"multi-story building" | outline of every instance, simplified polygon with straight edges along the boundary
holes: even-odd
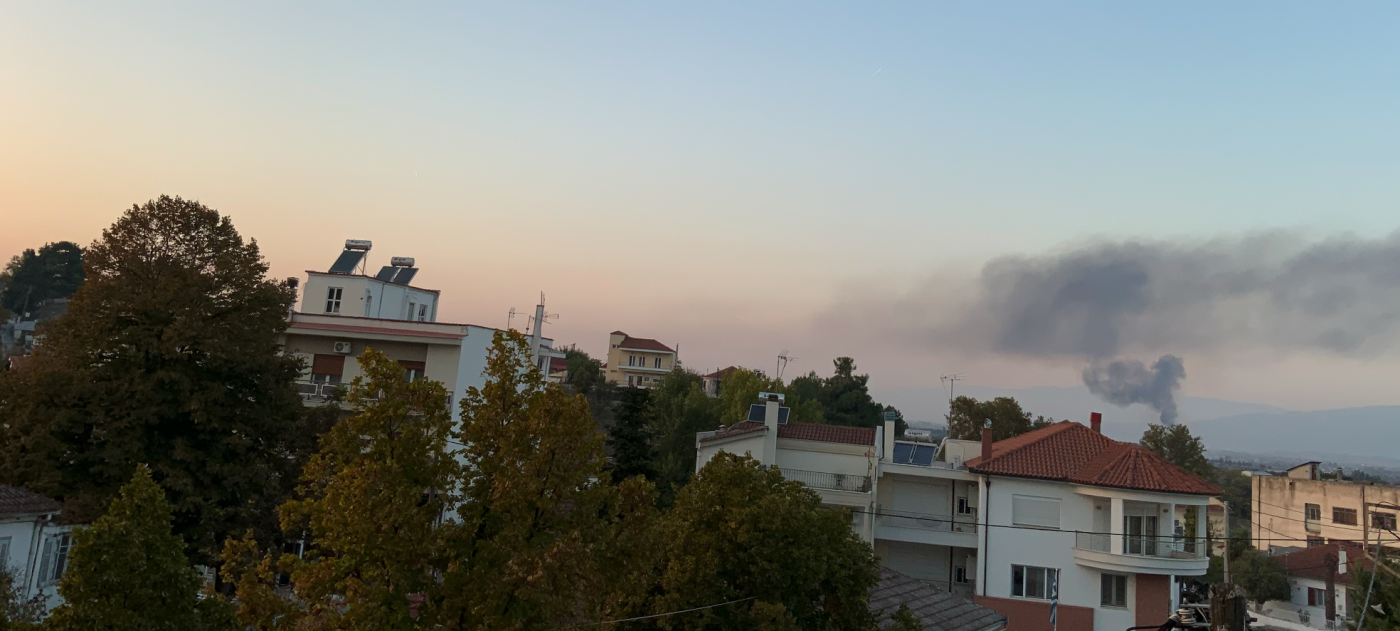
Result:
[[[1367,571],[1375,571],[1375,564],[1358,542],[1338,542],[1297,550],[1274,557],[1287,573],[1291,599],[1284,601],[1267,601],[1259,610],[1263,615],[1320,629],[1346,628],[1339,623],[1353,618],[1362,604],[1351,601],[1353,596],[1358,596],[1352,570],[1357,564]]]
[[[610,334],[605,376],[608,382],[632,387],[651,388],[661,381],[677,364],[677,351],[654,339],[633,337],[621,331],[615,331]]]
[[[697,468],[720,450],[749,454],[819,493],[824,505],[851,510],[853,529],[873,546],[883,565],[946,591],[973,597],[976,603],[1008,615],[1010,631],[1049,629],[1050,603],[1057,587],[1060,628],[1113,630],[1163,622],[1178,603],[1173,577],[1203,575],[1206,571],[1207,505],[1221,490],[1134,444],[1117,442],[1102,436],[1097,413],[1089,427],[1068,421],[994,444],[987,430],[982,441],[944,440],[939,444],[895,438],[893,420],[873,429],[784,422],[780,400],[772,399],[754,408],[748,421],[697,436]],[[1196,530],[1186,534],[1185,525],[1194,522]]]
[[[1278,475],[1256,473],[1251,476],[1252,535],[1257,549],[1275,551],[1318,546],[1334,541],[1380,542],[1388,547],[1400,547],[1396,518],[1400,513],[1400,488],[1340,480],[1323,480],[1317,462],[1307,462]]]
[[[297,384],[307,405],[318,405],[336,395],[346,385],[362,374],[356,360],[368,347],[383,352],[403,366],[407,379],[429,378],[443,383],[455,400],[470,387],[483,387],[487,356],[497,328],[437,322],[440,291],[408,285],[418,271],[412,258],[396,257],[373,277],[364,274],[363,261],[371,245],[368,241],[351,240],[329,272],[309,271],[299,310],[290,314],[290,323],[281,341],[285,352],[303,358],[307,369]],[[531,339],[531,353],[545,375],[549,374],[551,360],[565,355],[552,349],[552,340],[541,336],[538,324]],[[454,421],[459,417],[456,404],[451,407]],[[544,307],[537,306],[537,323]]]
[[[59,579],[66,571],[72,526],[62,520],[60,503],[21,488],[0,485],[0,566],[8,567],[17,583],[13,588],[24,601],[40,601],[48,611],[62,603],[62,599],[57,590]]]
[[[766,379],[766,372],[762,369],[745,369],[735,366],[731,366],[706,374],[702,376],[702,389],[709,397],[719,397],[722,391],[722,387],[723,381],[731,375],[740,370],[748,370],[761,378]]]

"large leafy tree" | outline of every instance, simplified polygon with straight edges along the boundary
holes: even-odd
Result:
[[[64,601],[44,627],[52,631],[183,631],[219,628],[221,601],[211,600],[206,605],[197,599],[201,581],[184,554],[184,542],[171,531],[171,507],[148,469],[140,466],[106,513],[87,528],[74,531],[68,567],[58,587]]]
[[[987,401],[980,401],[972,397],[960,396],[952,400],[947,420],[950,438],[965,440],[979,440],[986,421],[992,420],[993,440],[1002,440],[1047,426],[1055,421],[1039,416],[1033,418],[1030,412],[1023,410],[1019,402],[1010,397],[1000,397]]]
[[[240,622],[251,627],[282,613],[311,627],[372,631],[416,628],[410,609],[410,595],[421,594],[433,585],[431,573],[441,559],[443,531],[436,526],[450,502],[446,495],[458,477],[458,461],[450,456],[449,439],[452,429],[449,399],[441,383],[424,379],[407,382],[402,366],[379,351],[367,350],[359,359],[363,373],[351,386],[348,399],[355,412],[322,437],[320,450],[307,463],[297,495],[280,509],[283,530],[291,536],[302,535],[310,544],[301,555],[284,555],[282,570],[290,573],[292,589],[304,606],[291,613],[267,596],[268,583],[234,577],[240,588]],[[230,564],[247,570],[264,564],[238,563],[242,549],[236,544],[229,548]]]
[[[465,463],[455,521],[445,536],[448,562],[441,575],[441,598],[430,610],[432,623],[444,629],[537,629],[583,623],[621,614],[639,601],[637,595],[614,592],[639,583],[633,577],[648,574],[644,561],[649,551],[632,549],[624,543],[642,534],[624,532],[648,523],[623,509],[650,510],[650,485],[636,477],[616,487],[606,482],[603,440],[582,396],[569,395],[556,385],[546,385],[530,360],[526,338],[513,332],[498,332],[488,355],[485,387],[469,389],[461,401],[460,442]]]
[[[1140,440],[1141,445],[1179,467],[1209,481],[1215,478],[1215,469],[1206,458],[1204,445],[1202,439],[1192,435],[1188,427],[1182,424],[1167,426],[1153,424],[1147,429]]]
[[[798,483],[785,480],[777,469],[764,470],[754,459],[720,452],[697,475],[695,480],[678,492],[675,506],[663,519],[664,562],[660,576],[660,594],[652,604],[656,614],[752,598],[742,602],[662,619],[662,628],[719,630],[764,628],[842,630],[868,629],[873,623],[868,607],[868,593],[878,580],[878,566],[871,548],[851,531],[848,512],[823,508],[819,496]]]
[[[608,442],[612,452],[614,479],[621,480],[638,476],[651,480],[656,476],[653,464],[652,444],[648,426],[648,391],[640,388],[626,388],[621,394],[621,401],[615,412],[615,420],[609,431]]]
[[[654,446],[653,465],[656,471],[656,482],[660,504],[669,507],[673,501],[675,491],[686,484],[695,472],[696,462],[696,433],[717,430],[720,426],[720,401],[707,396],[702,389],[701,380],[695,373],[676,368],[650,391],[647,411],[650,435]]]
[[[826,421],[831,424],[868,427],[874,427],[883,422],[883,406],[875,402],[868,390],[869,374],[855,374],[857,366],[851,357],[840,357],[833,361],[835,369],[833,376],[826,379],[820,399]]]
[[[1352,572],[1353,584],[1356,588],[1348,598],[1357,598],[1352,603],[1353,617],[1360,618],[1360,609],[1367,597],[1365,590],[1370,589],[1369,604],[1363,626],[1357,631],[1392,631],[1400,627],[1400,565],[1382,548],[1380,566],[1373,567],[1359,562],[1352,562]],[[1367,551],[1368,555],[1375,553],[1375,547],[1370,547]],[[1353,620],[1352,625],[1356,625],[1361,620]],[[1375,571],[1374,582],[1372,575]]]
[[[67,315],[57,320],[26,370],[0,373],[0,415],[8,420],[0,429],[0,478],[64,500],[66,514],[79,521],[95,520],[140,463],[147,463],[173,506],[175,532],[184,538],[198,562],[212,563],[225,536],[252,528],[264,536],[276,530],[274,510],[294,485],[301,461],[312,447],[301,402],[292,385],[300,362],[281,353],[277,341],[296,293],[288,283],[271,281],[255,241],[244,241],[228,218],[196,202],[164,196],[129,210],[85,252],[86,280],[74,295]]]
[[[67,241],[45,244],[37,251],[28,248],[21,254],[12,258],[0,275],[7,281],[4,292],[0,296],[0,306],[15,312],[31,309],[49,299],[68,297],[74,293],[84,280],[83,251],[78,245]]]

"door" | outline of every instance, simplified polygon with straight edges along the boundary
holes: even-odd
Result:
[[[1124,553],[1130,554],[1157,556],[1157,538],[1158,518],[1154,515],[1144,516],[1124,515],[1124,528],[1125,538]]]

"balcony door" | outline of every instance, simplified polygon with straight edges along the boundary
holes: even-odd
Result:
[[[1124,515],[1124,531],[1125,535],[1124,552],[1128,554],[1157,556],[1157,546],[1158,518],[1154,515],[1143,516],[1131,515]]]

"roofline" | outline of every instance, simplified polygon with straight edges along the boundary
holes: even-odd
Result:
[[[676,351],[667,347],[667,350],[662,350],[643,348],[619,346],[619,350],[627,350],[647,352],[676,354]]]
[[[394,283],[363,274],[345,274],[328,272],[324,272],[313,270],[306,270],[306,273],[311,274],[327,276],[350,277],[355,277],[364,278],[387,284],[392,284],[434,294],[440,294],[442,290],[429,289],[410,285]]]
[[[1093,487],[1129,491],[1170,495],[1187,495],[1211,498],[1218,497],[1220,493],[1211,494],[1182,491],[1172,491],[1148,489],[1126,486],[1084,482],[1076,481],[1061,477],[1045,477],[1029,475],[1020,475],[998,472],[983,471],[972,467],[966,469],[971,473],[993,477],[1000,477],[1037,480],[1051,482],[1055,482],[1086,487]]]

